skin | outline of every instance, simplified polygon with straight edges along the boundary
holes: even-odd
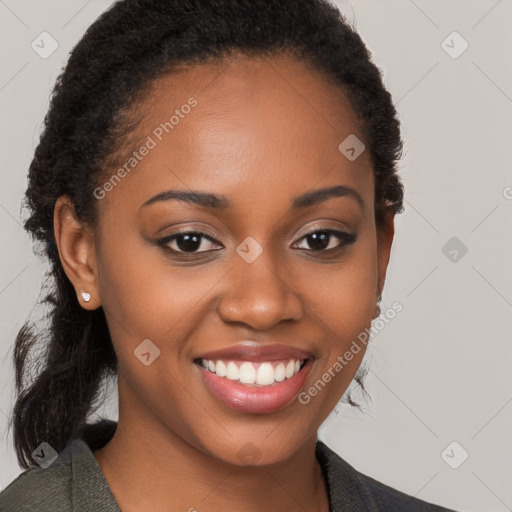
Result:
[[[265,344],[282,343],[312,351],[316,358],[303,390],[307,389],[326,372],[376,316],[376,300],[382,291],[394,232],[392,211],[387,214],[384,227],[377,229],[374,217],[374,176],[368,150],[350,162],[337,148],[350,133],[365,141],[358,121],[344,93],[307,65],[286,56],[247,59],[239,56],[216,64],[195,66],[158,79],[139,105],[134,149],[191,96],[199,103],[130,173],[98,202],[100,221],[95,229],[76,219],[71,202],[64,195],[56,202],[54,222],[61,261],[83,307],[90,310],[103,306],[119,363],[119,423],[112,441],[94,454],[122,511],[150,510],[154,512],[171,510],[325,511],[329,509],[327,492],[315,454],[316,432],[351,382],[364,356],[364,347],[306,406],[297,400],[272,413],[255,415],[234,411],[214,397],[201,379],[194,357],[249,339]],[[150,198],[169,189],[194,189],[225,196],[234,205],[222,211],[173,200],[140,207]],[[203,239],[197,253],[171,255],[153,242],[182,228],[203,232],[217,241]],[[357,240],[328,256],[313,251],[305,234],[329,228],[357,233]],[[292,199],[308,191],[340,185],[354,189],[365,204],[361,207],[352,196],[334,197],[298,211],[290,208]],[[147,337],[160,349],[160,356],[145,367],[132,351]],[[250,235],[264,250],[250,265],[235,250]],[[259,455],[252,463],[242,461],[237,454],[250,441]],[[331,235],[329,249],[344,243]],[[177,239],[168,246],[175,250],[184,249]],[[84,289],[92,295],[87,304],[80,294]],[[113,166],[104,173],[108,179],[117,167]]]

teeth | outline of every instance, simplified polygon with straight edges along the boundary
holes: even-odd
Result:
[[[240,375],[239,379],[241,383],[252,384],[256,382],[256,371],[253,365],[249,362],[244,362],[240,367]]]
[[[291,360],[287,365],[285,371],[285,377],[288,378],[292,377],[295,370],[295,364],[293,360]]]
[[[283,363],[281,363],[275,368],[274,373],[274,379],[279,382],[283,381],[286,377],[285,372],[286,372],[285,367]]]
[[[230,361],[227,366],[226,371],[226,378],[230,380],[238,380],[240,376],[239,370],[237,366],[234,362]]]
[[[257,371],[256,378],[256,383],[260,385],[270,385],[274,383],[275,377],[275,372],[273,366],[269,363],[262,363]]]
[[[281,382],[287,378],[289,379],[299,372],[302,361],[291,359],[286,364],[282,362],[272,364],[272,362],[253,363],[248,361],[241,362],[239,367],[235,361],[226,361],[219,360],[215,361],[202,359],[201,364],[203,367],[216,374],[220,377],[224,377],[230,380],[237,381],[244,384],[255,384],[263,386],[267,386],[271,385],[275,382]]]
[[[225,377],[226,375],[226,366],[223,361],[217,361],[216,366],[217,367],[213,370],[218,376],[222,377]]]

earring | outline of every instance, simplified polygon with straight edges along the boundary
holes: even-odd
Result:
[[[380,303],[382,300],[382,294],[378,297],[373,318],[375,319],[380,316],[381,312]]]
[[[83,299],[85,302],[89,302],[91,297],[90,293],[86,292],[81,292],[81,295]]]

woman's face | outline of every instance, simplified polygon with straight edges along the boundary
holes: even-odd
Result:
[[[392,237],[392,217],[387,231],[377,232],[374,219],[374,179],[368,150],[351,160],[338,147],[349,135],[365,141],[355,116],[341,90],[299,62],[282,56],[269,59],[226,61],[221,65],[202,65],[159,79],[137,110],[142,116],[130,149],[106,174],[107,179],[125,165],[125,172],[97,193],[100,219],[94,245],[96,286],[92,293],[103,306],[119,362],[120,423],[145,431],[154,443],[165,435],[184,442],[214,457],[235,464],[267,464],[288,458],[307,440],[312,439],[353,378],[364,356],[364,346],[340,369],[336,364],[370,323],[385,274]],[[181,200],[173,196],[174,192],[195,192]],[[216,374],[202,366],[202,360],[211,361]],[[191,233],[170,239],[181,229]],[[333,193],[308,195],[329,188]],[[247,383],[237,381],[237,370]],[[249,384],[254,377],[263,384]],[[317,392],[307,392],[317,383]]]

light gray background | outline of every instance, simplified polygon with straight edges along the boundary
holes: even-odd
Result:
[[[406,145],[400,168],[406,189],[405,213],[396,217],[397,231],[384,295],[383,310],[398,300],[405,309],[373,339],[369,354],[370,372],[365,382],[373,400],[360,413],[345,406],[330,416],[320,430],[319,437],[362,472],[410,494],[463,511],[512,511],[512,388],[511,384],[512,240],[511,112],[512,108],[511,34],[512,0],[352,0],[338,0],[338,7],[352,20],[371,51],[397,104]],[[37,300],[46,265],[32,253],[30,240],[21,227],[20,206],[26,185],[26,175],[39,135],[51,88],[73,45],[111,1],[0,0],[1,66],[0,70],[1,154],[0,226],[2,238],[0,276],[0,432],[0,487],[4,487],[20,472],[12,448],[12,433],[6,428],[14,398],[11,357],[14,337]],[[60,47],[45,60],[32,50],[31,43],[43,31],[49,32]],[[440,43],[455,30],[470,44],[467,50],[455,60],[446,53]],[[455,235],[469,251],[453,262],[442,251],[443,246]],[[461,446],[447,452],[456,463],[464,449],[470,456],[458,469],[452,469],[440,455],[453,440]],[[104,409],[115,417],[115,400]],[[455,52],[461,43],[447,39]]]

